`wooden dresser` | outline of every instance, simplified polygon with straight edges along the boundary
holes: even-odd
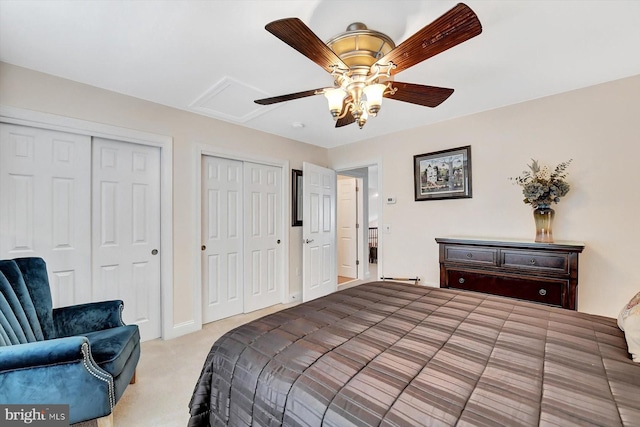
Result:
[[[469,290],[510,297],[576,310],[577,306],[578,266],[578,256],[584,248],[584,244],[576,242],[540,243],[514,240],[483,240],[471,238],[436,238],[439,248],[440,276],[440,287],[448,287]]]

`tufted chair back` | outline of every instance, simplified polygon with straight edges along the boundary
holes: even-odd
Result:
[[[0,261],[0,346],[3,346],[40,341],[57,337],[52,317],[52,303],[45,261],[39,258],[26,258],[22,259]]]

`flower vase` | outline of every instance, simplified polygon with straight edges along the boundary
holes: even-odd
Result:
[[[536,233],[535,242],[546,243],[553,243],[552,227],[555,211],[548,205],[539,205],[533,210],[533,214],[536,228]]]

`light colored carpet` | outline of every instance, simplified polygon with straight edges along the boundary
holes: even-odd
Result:
[[[215,340],[231,329],[255,319],[294,305],[278,305],[254,312],[236,316],[207,324],[200,331],[167,341],[158,339],[142,343],[140,361],[138,365],[136,383],[128,387],[114,410],[114,423],[116,427],[165,427],[186,426],[189,418],[188,404],[207,355]]]
[[[88,421],[82,422],[70,425],[72,426],[70,427],[97,427],[97,420],[90,420]]]

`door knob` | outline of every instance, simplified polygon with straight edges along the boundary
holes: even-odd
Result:
[[[158,250],[157,249],[153,249],[151,252],[152,255],[156,255],[158,254]]]
[[[206,246],[204,245],[202,245],[201,248],[202,251],[206,250]]]
[[[277,241],[277,244],[280,244],[281,242],[281,241],[279,238]]]

